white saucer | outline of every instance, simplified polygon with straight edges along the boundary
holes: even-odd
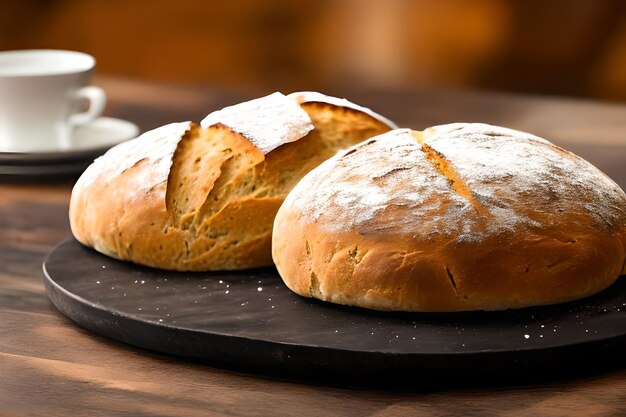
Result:
[[[92,159],[100,155],[113,146],[125,141],[136,137],[139,133],[139,127],[130,121],[108,117],[101,117],[89,123],[74,129],[72,136],[72,148],[65,150],[34,152],[12,152],[8,151],[0,152],[0,165],[14,165],[53,164],[73,160],[85,160]]]

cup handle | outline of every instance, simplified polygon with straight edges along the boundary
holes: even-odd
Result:
[[[106,102],[106,94],[103,89],[93,86],[88,86],[77,90],[74,94],[74,99],[85,99],[89,101],[89,107],[85,112],[77,113],[70,116],[68,120],[69,124],[73,127],[85,124],[99,117],[103,112]]]

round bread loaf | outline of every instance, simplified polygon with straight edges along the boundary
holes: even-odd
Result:
[[[84,172],[73,189],[70,204],[70,222],[73,234],[80,242],[112,257],[163,269],[198,270],[240,269],[271,265],[271,234],[274,217],[285,196],[302,176],[338,151],[396,127],[393,123],[369,110],[349,102],[317,93],[305,92],[286,96],[278,93],[225,108],[208,115],[199,126],[191,122],[175,123],[148,132],[136,139],[116,146],[97,160]]]
[[[489,125],[459,123],[430,128],[422,132],[399,129],[378,136],[339,153],[306,175],[289,194],[276,216],[273,235],[273,258],[280,274],[288,287],[300,295],[337,303],[381,310],[440,312],[507,309],[564,302],[593,294],[611,285],[623,271],[626,258],[626,195],[613,181],[585,160],[543,139],[526,133]]]

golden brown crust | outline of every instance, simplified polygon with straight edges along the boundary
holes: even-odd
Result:
[[[206,117],[207,127],[201,127],[189,122],[169,125],[147,133],[135,140],[118,146],[96,161],[78,181],[73,191],[70,206],[70,223],[75,237],[84,244],[113,257],[163,269],[197,270],[241,269],[271,265],[271,234],[274,217],[286,195],[302,176],[335,153],[367,138],[389,130],[389,126],[363,112],[322,103],[305,103],[301,106],[291,99],[272,95],[270,100],[271,108],[281,109],[283,115],[267,122],[277,124],[278,140],[270,134],[274,129],[263,124],[263,99],[243,104],[243,109],[234,106],[221,113],[228,125],[236,124],[239,117],[249,119],[239,126],[242,133],[238,133],[230,126],[215,122],[219,116]]]
[[[386,240],[368,239],[358,235],[333,235],[321,237],[320,230],[281,213],[280,222],[276,222],[274,246],[275,261],[279,272],[290,289],[301,295],[337,303],[381,310],[444,312],[448,311],[497,310],[558,303],[581,298],[595,293],[611,285],[619,275],[624,257],[624,248],[618,236],[582,233],[575,245],[539,235],[522,240],[513,236],[508,240],[494,238],[483,242],[477,250],[475,245],[438,242],[417,248],[414,242],[391,239]],[[298,234],[306,238],[297,240]]]
[[[277,215],[274,226],[273,257],[279,272],[290,289],[301,295],[338,303],[382,310],[435,311],[496,310],[564,302],[593,294],[611,285],[623,271],[626,257],[626,195],[592,165],[540,138],[483,125],[464,125],[459,131],[440,126],[441,134],[394,131],[365,142],[339,154],[305,176],[289,195]]]

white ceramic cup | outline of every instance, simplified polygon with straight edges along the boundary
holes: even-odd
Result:
[[[96,60],[91,56],[81,52],[58,50],[20,50],[0,52],[0,152],[29,152],[58,151],[71,149],[71,139],[73,128],[90,122],[102,114],[106,101],[106,96],[103,90],[94,86],[89,86]],[[87,102],[87,110],[81,112]]]

